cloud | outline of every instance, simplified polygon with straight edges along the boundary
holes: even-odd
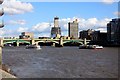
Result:
[[[19,14],[23,14],[27,12],[32,12],[33,8],[33,6],[29,3],[24,2],[24,3],[19,1],[13,0],[5,0],[2,5],[2,6],[4,9],[5,14],[11,14],[9,15]]]
[[[19,27],[17,30],[17,32],[21,32],[19,33],[24,32],[25,32],[29,30],[27,27]]]
[[[19,35],[15,32],[17,31],[14,31],[11,29],[0,28],[0,37],[9,37],[17,35],[15,36]]]
[[[99,27],[106,27],[107,23],[111,20],[111,18],[107,18],[101,19],[102,20],[95,18],[91,18],[87,19],[76,17],[74,17],[72,18],[60,19],[60,25],[62,29],[67,30],[68,30],[68,22],[72,22],[76,19],[78,19],[79,27],[80,30],[83,29],[81,30],[86,29],[92,29],[90,28],[95,29]]]
[[[110,20],[111,22],[111,18],[98,19],[96,18],[95,17],[86,19],[77,17],[74,17],[72,18],[60,19],[60,24],[62,31],[62,35],[67,36],[68,34],[68,22],[72,22],[76,19],[78,19],[79,27],[79,31],[84,30],[90,29],[99,30],[102,32],[107,32],[107,24]]]
[[[110,20],[111,22],[111,18],[98,19],[96,18],[95,17],[86,19],[77,17],[73,17],[71,18],[67,18],[59,19],[59,24],[61,28],[62,34],[63,36],[67,36],[68,34],[68,22],[72,22],[76,19],[78,19],[79,27],[79,31],[84,30],[90,29],[99,30],[103,32],[106,32],[107,30],[107,24]],[[46,37],[50,36],[51,32],[51,27],[53,27],[53,21],[52,23],[46,22],[42,22],[38,23],[31,27],[20,27],[14,31],[12,31],[10,32],[9,30],[9,33],[7,32],[8,33],[4,32],[1,33],[5,33],[11,35],[9,34],[13,35],[15,35],[16,32],[16,35],[21,33],[22,32],[28,31],[26,32],[30,31],[28,32],[33,32],[35,36],[36,37],[38,38],[40,36],[46,36]],[[49,25],[52,24],[51,26]],[[14,34],[12,33],[14,32]]]
[[[41,33],[38,35],[34,34],[36,35],[34,36],[38,38],[39,37],[50,37],[50,33]]]
[[[101,2],[103,0],[19,0],[17,1],[28,2]]]
[[[106,4],[111,4],[116,0],[102,0],[102,2],[104,2]]]
[[[73,22],[75,19],[79,19],[76,17],[72,17],[74,18],[64,18],[59,20],[59,25],[63,31],[69,30],[68,29],[68,23],[71,22]],[[78,21],[79,21],[80,20],[78,20]]]
[[[107,29],[102,27],[100,28],[94,29],[97,31],[103,32],[107,32]]]
[[[103,32],[106,32],[107,31],[106,27],[107,29],[107,24],[110,20],[111,22],[111,18],[106,18],[102,19],[92,18],[87,19],[76,17],[72,17],[74,18],[67,18],[59,19],[59,26],[61,27],[62,35],[67,36],[68,34],[68,22],[72,22],[76,19],[78,19],[79,27],[79,32],[81,30],[85,30],[90,29],[99,30]],[[38,23],[38,24],[32,27],[33,31],[39,33],[40,35],[38,36],[44,36],[42,35],[49,36],[50,36],[51,27],[54,27],[52,26],[54,25],[50,26],[50,23],[46,22],[41,22],[43,23]]]
[[[0,37],[2,37],[5,33],[6,32],[2,29],[0,29]]]
[[[114,15],[119,16],[120,16],[120,12],[117,11],[113,13]]]
[[[51,26],[50,28],[50,23],[46,22],[41,22],[43,23],[39,23],[32,27],[32,30],[35,31],[42,32],[43,31],[50,30]]]
[[[26,23],[26,21],[24,20],[11,20],[7,22],[4,24],[11,25],[18,25],[16,24],[21,25],[25,25]]]
[[[113,19],[109,18],[111,19],[105,18],[101,20],[98,20],[96,24],[94,25],[97,27],[106,27],[108,22],[112,20]]]
[[[37,36],[46,37],[50,36],[51,28],[52,25],[53,27],[53,23],[44,22],[40,22],[42,23],[39,23],[34,26],[32,26],[31,31],[32,32],[36,33],[35,34],[35,36],[39,37]]]

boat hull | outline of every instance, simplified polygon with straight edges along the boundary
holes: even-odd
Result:
[[[102,46],[94,45],[81,45],[80,44],[79,49],[103,49],[103,47]]]

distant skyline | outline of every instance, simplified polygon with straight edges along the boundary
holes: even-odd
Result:
[[[77,17],[79,24],[79,31],[82,30],[91,29],[100,30],[105,32],[106,30],[106,25],[111,19],[119,17],[118,16],[118,14],[120,14],[118,11],[118,2],[114,2],[110,4],[107,4],[103,2],[22,2],[14,0],[10,1],[4,1],[4,3],[0,6],[4,8],[5,14],[5,15],[1,17],[4,21],[5,23],[5,27],[0,29],[0,36],[18,36],[21,32],[25,31],[29,32],[33,32],[35,33],[35,37],[44,36],[50,36],[51,27],[53,27],[53,18],[56,16],[60,17],[59,18],[59,24],[62,30],[62,34],[63,36],[67,36],[68,34],[68,22],[70,22],[76,19]],[[18,5],[20,6],[15,6]]]

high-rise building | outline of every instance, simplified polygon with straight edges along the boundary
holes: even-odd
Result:
[[[58,34],[61,35],[61,28],[59,26],[59,19],[60,18],[56,17],[54,19],[54,27],[52,27],[51,32],[51,37],[56,37]]]
[[[54,27],[59,27],[59,19],[60,18],[56,17],[54,19]]]
[[[107,25],[107,38],[108,42],[115,44],[120,45],[120,18],[115,18],[117,19],[112,19],[112,21],[110,21]]]
[[[74,39],[78,39],[78,25],[77,18],[75,21],[71,22],[68,23],[68,31],[69,29],[68,33],[69,35],[68,36]]]

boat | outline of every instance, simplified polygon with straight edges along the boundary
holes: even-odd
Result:
[[[94,49],[94,46],[92,45],[81,45],[80,44],[79,49]]]
[[[96,45],[95,44],[94,49],[103,49],[103,46]]]
[[[40,45],[33,44],[35,45],[29,45],[25,48],[28,49],[37,49],[37,50],[41,49]]]
[[[103,49],[103,46],[95,45],[81,45],[80,44],[79,49]]]

